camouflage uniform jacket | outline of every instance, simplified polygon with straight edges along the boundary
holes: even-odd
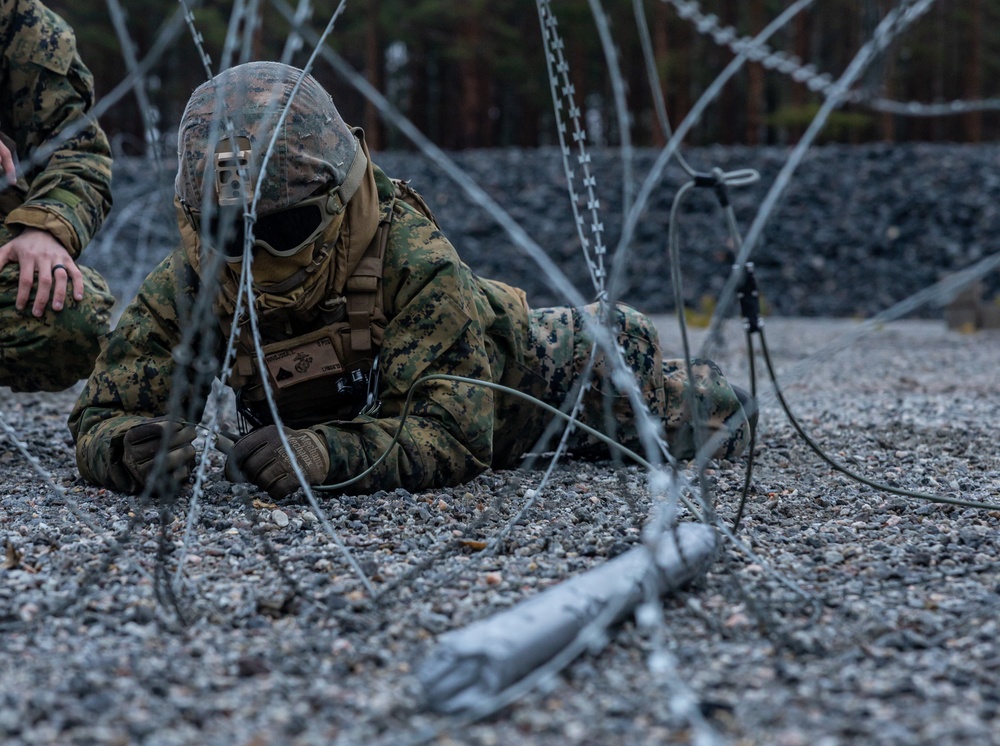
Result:
[[[0,0],[0,130],[7,139],[8,146],[19,155],[26,173],[15,186],[0,190],[0,220],[15,233],[22,227],[42,228],[55,236],[75,258],[94,235],[111,207],[111,160],[108,140],[96,122],[86,123],[87,113],[94,103],[93,79],[77,53],[73,32],[61,18],[36,0]]]
[[[396,201],[383,266],[383,310],[388,321],[381,350],[381,406],[377,418],[362,416],[350,421],[329,422],[313,427],[328,443],[332,466],[325,483],[337,483],[359,474],[387,450],[399,426],[406,396],[415,381],[430,374],[454,374],[542,393],[544,381],[524,365],[529,320],[524,292],[474,275],[460,259],[451,243],[425,218],[408,205]],[[124,433],[141,419],[166,414],[176,364],[171,352],[182,337],[177,303],[183,293],[191,302],[200,282],[182,250],[175,250],[151,273],[117,325],[70,417],[70,429],[77,442],[77,462],[85,479],[116,489],[127,489],[112,482],[110,466],[121,457]],[[437,380],[417,388],[398,444],[371,475],[347,488],[358,493],[401,487],[411,490],[463,483],[491,466],[509,466],[535,442],[543,426],[542,413],[518,399],[479,385]],[[393,203],[391,181],[375,168],[382,220]]]

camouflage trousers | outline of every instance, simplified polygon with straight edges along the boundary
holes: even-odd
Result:
[[[656,422],[662,423],[662,433],[671,452],[677,459],[689,459],[695,455],[699,434],[703,440],[721,433],[722,443],[712,453],[717,458],[730,458],[741,454],[749,439],[749,425],[739,400],[717,365],[709,360],[696,359],[691,362],[695,382],[695,402],[701,424],[698,428],[687,401],[688,377],[684,360],[663,360],[657,332],[649,318],[627,306],[619,305],[612,310],[612,328],[617,331],[617,341],[622,358],[631,371],[643,401]],[[581,309],[565,307],[535,309],[531,313],[531,334],[527,355],[535,359],[528,363],[548,381],[547,403],[561,408],[570,393],[574,394],[589,366],[594,361],[577,420],[612,437],[624,446],[642,453],[638,423],[625,383],[615,376],[607,355],[600,351],[594,354],[594,344],[585,327],[587,316],[595,320],[599,307],[595,304]],[[608,455],[608,447],[592,436],[577,429],[569,443],[575,455],[599,457]]]
[[[84,299],[79,302],[74,301],[69,290],[64,308],[56,313],[49,305],[39,319],[31,315],[32,299],[23,310],[17,310],[15,303],[18,287],[19,265],[13,262],[0,271],[0,386],[8,386],[15,391],[56,391],[64,389],[90,374],[101,347],[101,341],[109,329],[110,314],[114,299],[104,278],[94,270],[80,266],[84,278]]]

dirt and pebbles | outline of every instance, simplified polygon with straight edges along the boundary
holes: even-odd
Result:
[[[380,594],[373,602],[312,508],[292,499],[275,503],[222,481],[219,456],[212,456],[206,490],[194,514],[188,497],[166,511],[80,482],[64,420],[74,396],[0,393],[0,412],[53,482],[49,484],[5,435],[0,436],[0,661],[0,740],[5,744],[512,744],[632,744],[711,743],[779,745],[1000,743],[999,510],[940,505],[870,489],[836,472],[803,445],[761,380],[762,413],[751,495],[737,536],[702,581],[662,603],[662,617],[613,629],[605,646],[581,656],[552,681],[484,720],[468,723],[427,712],[415,673],[441,633],[492,614],[637,545],[651,503],[643,471],[608,463],[563,462],[538,500],[494,554],[481,549],[527,503],[541,476],[540,470],[492,472],[456,489],[321,499],[320,508]],[[996,333],[957,334],[936,320],[902,321],[863,331],[858,322],[769,318],[764,331],[789,402],[805,428],[832,457],[870,478],[901,487],[1000,504],[1000,451],[997,446],[999,339]],[[732,521],[746,468],[744,460],[711,464],[709,475],[721,519]],[[729,326],[716,357],[735,382],[749,384],[741,332]],[[661,319],[665,340],[677,344],[670,319]]]

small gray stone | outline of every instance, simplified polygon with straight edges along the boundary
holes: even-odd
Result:
[[[276,509],[271,512],[271,519],[275,525],[281,528],[287,527],[289,524],[289,517],[285,512],[279,509]]]

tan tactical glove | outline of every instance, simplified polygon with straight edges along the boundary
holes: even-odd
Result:
[[[300,486],[288,455],[283,448],[278,430],[274,424],[253,431],[236,442],[228,456],[225,470],[226,478],[233,482],[247,481],[266,491],[273,499],[282,498],[296,491]],[[310,430],[295,430],[285,427],[284,432],[306,479],[310,485],[323,483],[330,469],[330,457],[326,443],[318,433]]]
[[[151,475],[163,440],[167,441],[164,465],[165,472],[177,482],[182,482],[190,475],[196,454],[192,444],[196,434],[195,427],[172,421],[167,417],[157,417],[134,426],[126,432],[123,442],[123,450],[116,480],[129,492],[139,492],[145,487]]]

